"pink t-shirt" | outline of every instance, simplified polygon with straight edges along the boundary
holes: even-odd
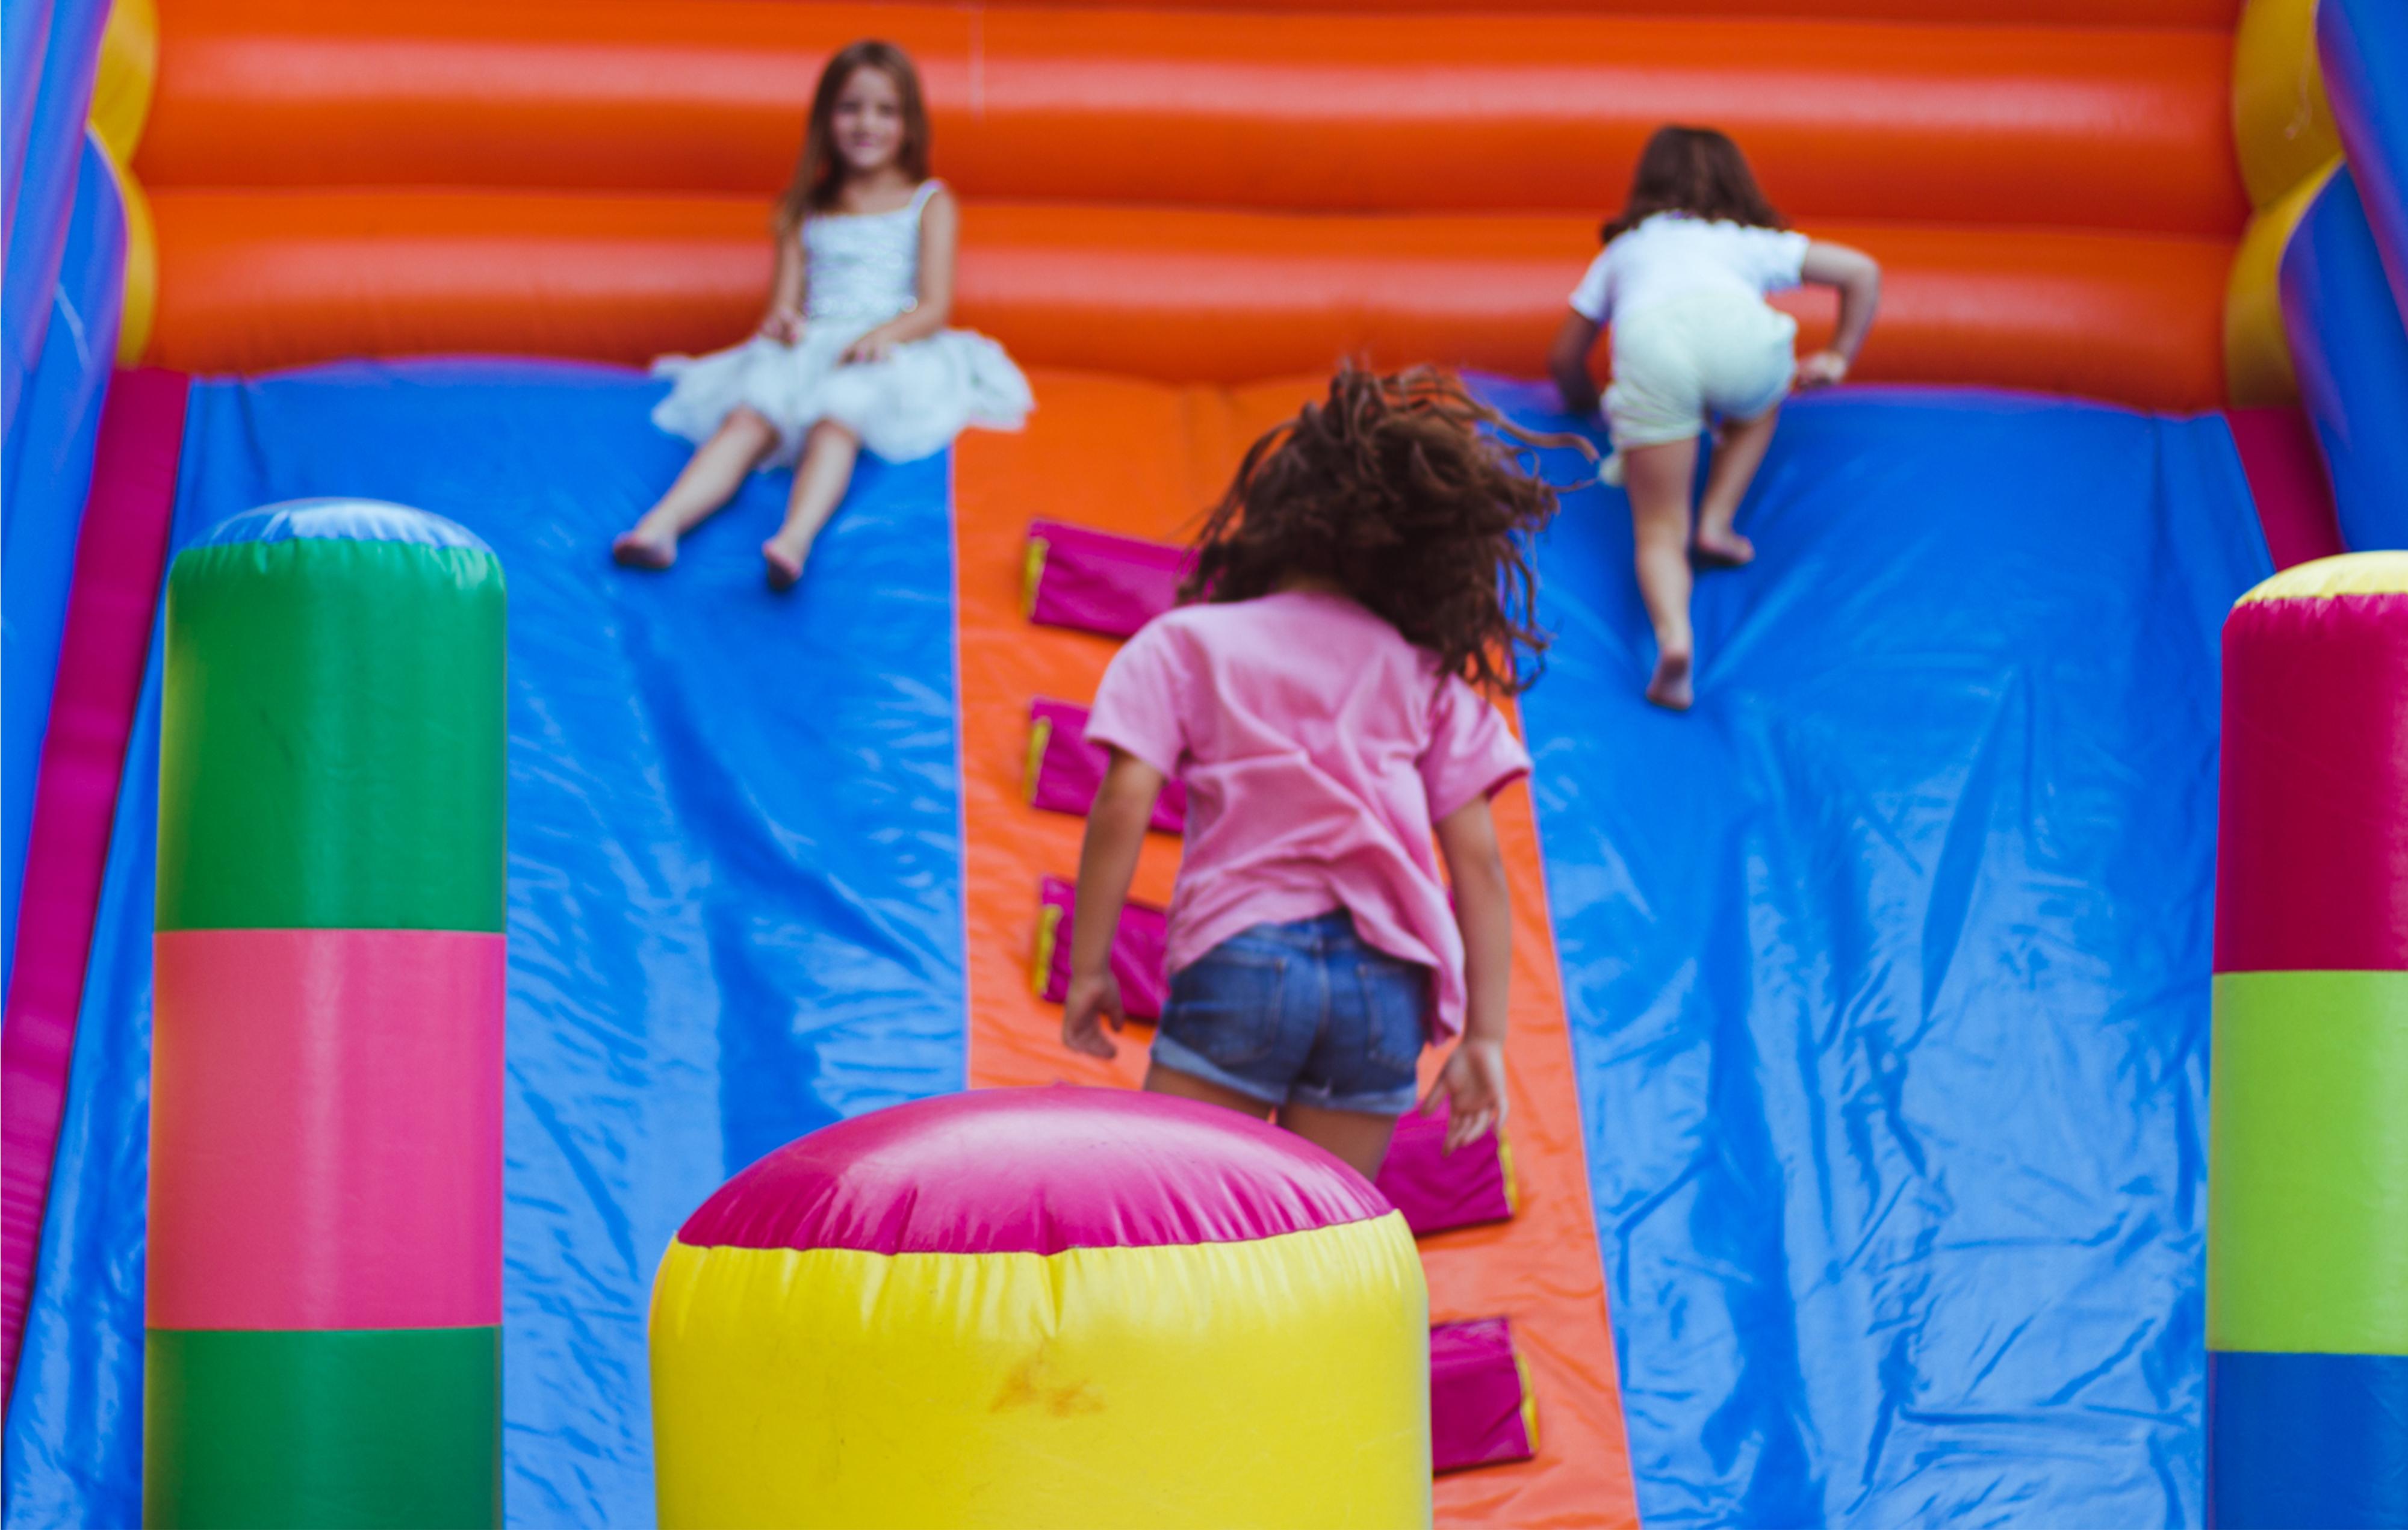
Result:
[[[1294,591],[1241,602],[1187,606],[1153,620],[1116,654],[1100,685],[1085,736],[1183,780],[1190,795],[1183,852],[1170,911],[1168,965],[1173,973],[1246,928],[1345,909],[1368,945],[1436,970],[1432,1031],[1441,1040],[1460,1031],[1465,1007],[1463,948],[1433,846],[1433,823],[1527,773],[1530,760],[1497,708],[1378,616],[1342,595]]]

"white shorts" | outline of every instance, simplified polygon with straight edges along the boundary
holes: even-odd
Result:
[[[1612,380],[1604,396],[1604,411],[1617,450],[1689,439],[1702,433],[1711,416],[1744,421],[1757,418],[1783,402],[1794,376],[1796,321],[1763,302],[1714,292],[1702,292],[1657,303],[1614,321],[1612,330]]]

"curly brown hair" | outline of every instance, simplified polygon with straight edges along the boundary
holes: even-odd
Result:
[[[1624,209],[1601,227],[1601,239],[1607,243],[1660,212],[1680,213],[1709,221],[1723,221],[1775,229],[1785,228],[1785,222],[1760,190],[1745,156],[1732,139],[1716,129],[1673,124],[1657,129],[1643,148]]]
[[[1532,435],[1470,396],[1455,375],[1426,366],[1382,376],[1349,364],[1334,376],[1326,396],[1257,439],[1197,535],[1182,601],[1240,602],[1308,581],[1330,582],[1437,657],[1440,667],[1502,695],[1519,694],[1539,677],[1548,638],[1531,622],[1535,577],[1524,544],[1557,509],[1556,489],[1524,466],[1520,448],[1564,445],[1595,451],[1579,436]]]

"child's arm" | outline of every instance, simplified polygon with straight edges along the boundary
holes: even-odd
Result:
[[[1073,927],[1070,980],[1066,996],[1062,1036],[1068,1049],[1104,1058],[1114,1057],[1117,1050],[1102,1031],[1103,1021],[1118,1031],[1125,1022],[1119,987],[1110,969],[1110,952],[1154,807],[1166,780],[1161,772],[1122,750],[1112,749],[1110,767],[1089,811],[1081,858]]]
[[[793,234],[781,233],[773,240],[776,251],[771,300],[757,333],[769,338],[790,343],[801,337],[806,273],[799,241]]]
[[[957,204],[948,189],[939,188],[928,198],[922,214],[917,297],[914,307],[862,336],[842,358],[849,363],[883,359],[896,346],[936,335],[946,326],[953,293],[959,226]]]
[[[1584,419],[1596,416],[1599,407],[1599,394],[1589,371],[1588,361],[1601,326],[1575,309],[1568,312],[1550,348],[1548,362],[1550,374],[1557,386],[1567,410]]]
[[[1805,390],[1842,381],[1864,342],[1880,301],[1881,268],[1871,257],[1851,247],[1819,240],[1809,243],[1800,272],[1802,281],[1836,287],[1840,293],[1840,311],[1832,346],[1800,360],[1797,373],[1797,386]]]
[[[1443,1066],[1424,1105],[1426,1111],[1441,1094],[1449,1100],[1450,1119],[1444,1150],[1451,1152],[1502,1122],[1506,1108],[1505,1038],[1507,1034],[1512,932],[1510,893],[1488,800],[1481,795],[1436,824],[1437,838],[1450,875],[1457,921],[1464,941],[1468,1008],[1464,1034]]]

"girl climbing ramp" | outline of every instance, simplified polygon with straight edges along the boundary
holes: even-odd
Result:
[[[1753,559],[1754,547],[1733,528],[1737,511],[1770,442],[1780,405],[1789,391],[1842,381],[1870,330],[1880,293],[1880,267],[1863,252],[1790,231],[1760,192],[1746,161],[1731,138],[1713,129],[1667,125],[1653,136],[1642,153],[1626,207],[1602,229],[1605,245],[1576,288],[1549,363],[1569,409],[1592,416],[1600,405],[1586,362],[1601,328],[1612,323],[1612,382],[1601,401],[1616,451],[1606,478],[1627,484],[1632,508],[1637,577],[1657,643],[1657,661],[1646,696],[1662,707],[1684,711],[1693,698],[1694,636],[1689,616],[1692,557],[1702,566],[1736,567]],[[1802,282],[1837,286],[1842,301],[1832,346],[1799,361],[1793,355],[1797,322],[1765,303],[1765,294]],[[1716,420],[1721,431],[1691,534],[1691,503],[1700,435]]]
[[[801,158],[774,219],[776,263],[770,306],[752,339],[706,357],[664,357],[654,368],[676,383],[652,414],[658,426],[697,443],[697,450],[665,495],[612,548],[625,565],[663,570],[674,564],[680,536],[722,508],[756,465],[796,466],[784,524],[761,548],[770,586],[784,590],[800,580],[814,538],[843,497],[860,449],[899,462],[938,452],[968,425],[1016,429],[1033,405],[1026,380],[997,344],[982,336],[945,327],[953,298],[959,209],[943,182],[928,178],[929,129],[916,72],[905,52],[890,44],[869,39],[847,46],[825,65],[813,97]]]

